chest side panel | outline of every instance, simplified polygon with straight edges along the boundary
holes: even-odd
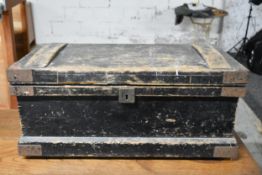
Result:
[[[232,136],[235,114],[237,103],[237,98],[193,98],[159,97],[138,97],[135,104],[122,104],[118,102],[118,98],[114,97],[19,97],[20,114],[22,119],[23,133],[28,136],[91,136],[112,137],[116,136],[135,137],[192,137],[221,137]]]

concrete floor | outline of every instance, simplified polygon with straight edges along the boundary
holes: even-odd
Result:
[[[235,129],[241,137],[243,142],[244,142],[250,152],[258,163],[261,169],[262,169],[262,125],[261,120],[262,122],[262,95],[261,91],[262,87],[262,76],[250,72],[249,82],[247,86],[247,94],[245,98],[239,100],[239,105],[238,105],[236,121]],[[240,62],[243,66],[247,67],[246,62],[247,62],[245,57],[241,56],[235,59]]]
[[[250,73],[249,82],[247,86],[247,94],[245,98],[244,99],[257,116],[262,122],[262,76],[260,75],[255,74],[251,72]]]
[[[252,155],[259,165],[262,170],[262,127],[261,122],[256,115],[242,98],[239,101],[236,117],[235,129],[237,133],[238,133]]]
[[[247,93],[244,99],[257,116],[262,122],[262,92],[261,94],[262,86],[262,75],[258,75],[250,71],[249,81],[247,85]],[[247,64],[247,59],[245,56],[241,56],[241,55],[237,57],[235,55],[235,59],[244,66],[248,69]],[[234,57],[234,53],[232,56]]]

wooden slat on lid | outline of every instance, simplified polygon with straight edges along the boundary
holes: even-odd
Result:
[[[210,69],[230,69],[231,67],[222,54],[209,44],[208,44],[204,42],[199,42],[201,43],[195,43],[192,45],[195,50],[200,54],[207,63]]]
[[[67,45],[65,44],[49,44],[44,46],[40,49],[30,58],[26,64],[26,66],[31,67],[36,67],[43,68],[47,66],[48,66],[49,63],[54,59],[61,49],[62,49]]]

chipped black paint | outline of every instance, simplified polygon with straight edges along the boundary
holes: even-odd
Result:
[[[136,97],[136,104],[120,104],[117,97],[18,97],[24,135],[31,136],[100,136],[151,137],[232,137],[234,117],[237,104],[237,98],[194,98],[148,97]]]
[[[50,86],[52,85],[46,86],[41,85],[35,86],[28,86],[21,85],[17,86],[10,86],[13,90],[13,95],[20,96],[119,96],[119,90],[128,86],[83,86],[78,85],[78,86],[73,85],[59,86]],[[223,96],[222,91],[224,87],[191,87],[187,86],[181,87],[157,86],[132,86],[135,92],[135,96],[153,96],[170,97],[174,96],[187,97],[218,97]],[[27,89],[31,89],[31,93],[26,94],[25,91]]]
[[[97,144],[75,143],[76,144],[60,143],[56,144],[50,143],[41,143],[42,149],[42,157],[97,157],[106,158],[111,157],[134,158],[139,158],[143,157],[154,158],[182,158],[180,157],[187,158],[210,158],[214,157],[214,151],[215,147],[220,146],[229,146],[224,144],[213,144],[205,145],[207,144],[199,145],[179,145],[173,146],[175,145],[152,144],[147,144],[135,145],[125,144],[121,145],[117,144]],[[225,157],[230,158],[226,154]],[[231,145],[233,147],[237,145]]]
[[[223,74],[219,73],[187,73],[179,72],[179,75],[175,75],[171,73],[145,72],[134,73],[126,72],[121,73],[113,72],[106,72],[108,73],[100,72],[92,72],[88,73],[82,72],[66,72],[44,71],[33,71],[33,84],[55,84],[59,83],[64,84],[96,84],[113,85],[124,84],[122,85],[135,84],[156,84],[156,83],[170,85],[175,84],[191,84],[216,85],[223,84]]]
[[[126,157],[133,158],[137,157],[172,158],[176,157],[193,158],[227,158],[236,159],[238,155],[236,138],[192,138],[152,137],[34,137],[22,136],[19,141],[19,153],[23,156],[33,156],[56,157]]]

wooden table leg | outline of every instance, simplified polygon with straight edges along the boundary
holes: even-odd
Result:
[[[8,81],[6,75],[6,70],[10,64],[11,65],[16,59],[16,55],[14,33],[13,21],[12,14],[12,10],[9,10],[5,12],[4,11],[2,20],[0,23],[0,28],[1,44],[0,44],[2,52],[1,57],[2,55],[1,62],[2,67],[1,65],[0,84],[1,88],[0,105],[1,108],[10,108],[13,106],[15,106],[16,102],[14,98],[10,98],[9,88]]]
[[[14,30],[13,23],[12,10],[8,10],[10,11],[4,12],[2,21],[1,23],[2,31],[1,38],[3,35],[3,42],[2,42],[5,49],[4,50],[8,66],[9,65],[11,65],[16,59],[15,41],[14,36]]]
[[[25,43],[24,48],[24,53],[28,53],[30,50],[29,36],[28,29],[28,23],[27,12],[26,1],[23,1],[20,6],[21,10],[21,16],[22,26],[22,30],[24,34],[24,37],[23,38],[25,42],[23,43]]]

